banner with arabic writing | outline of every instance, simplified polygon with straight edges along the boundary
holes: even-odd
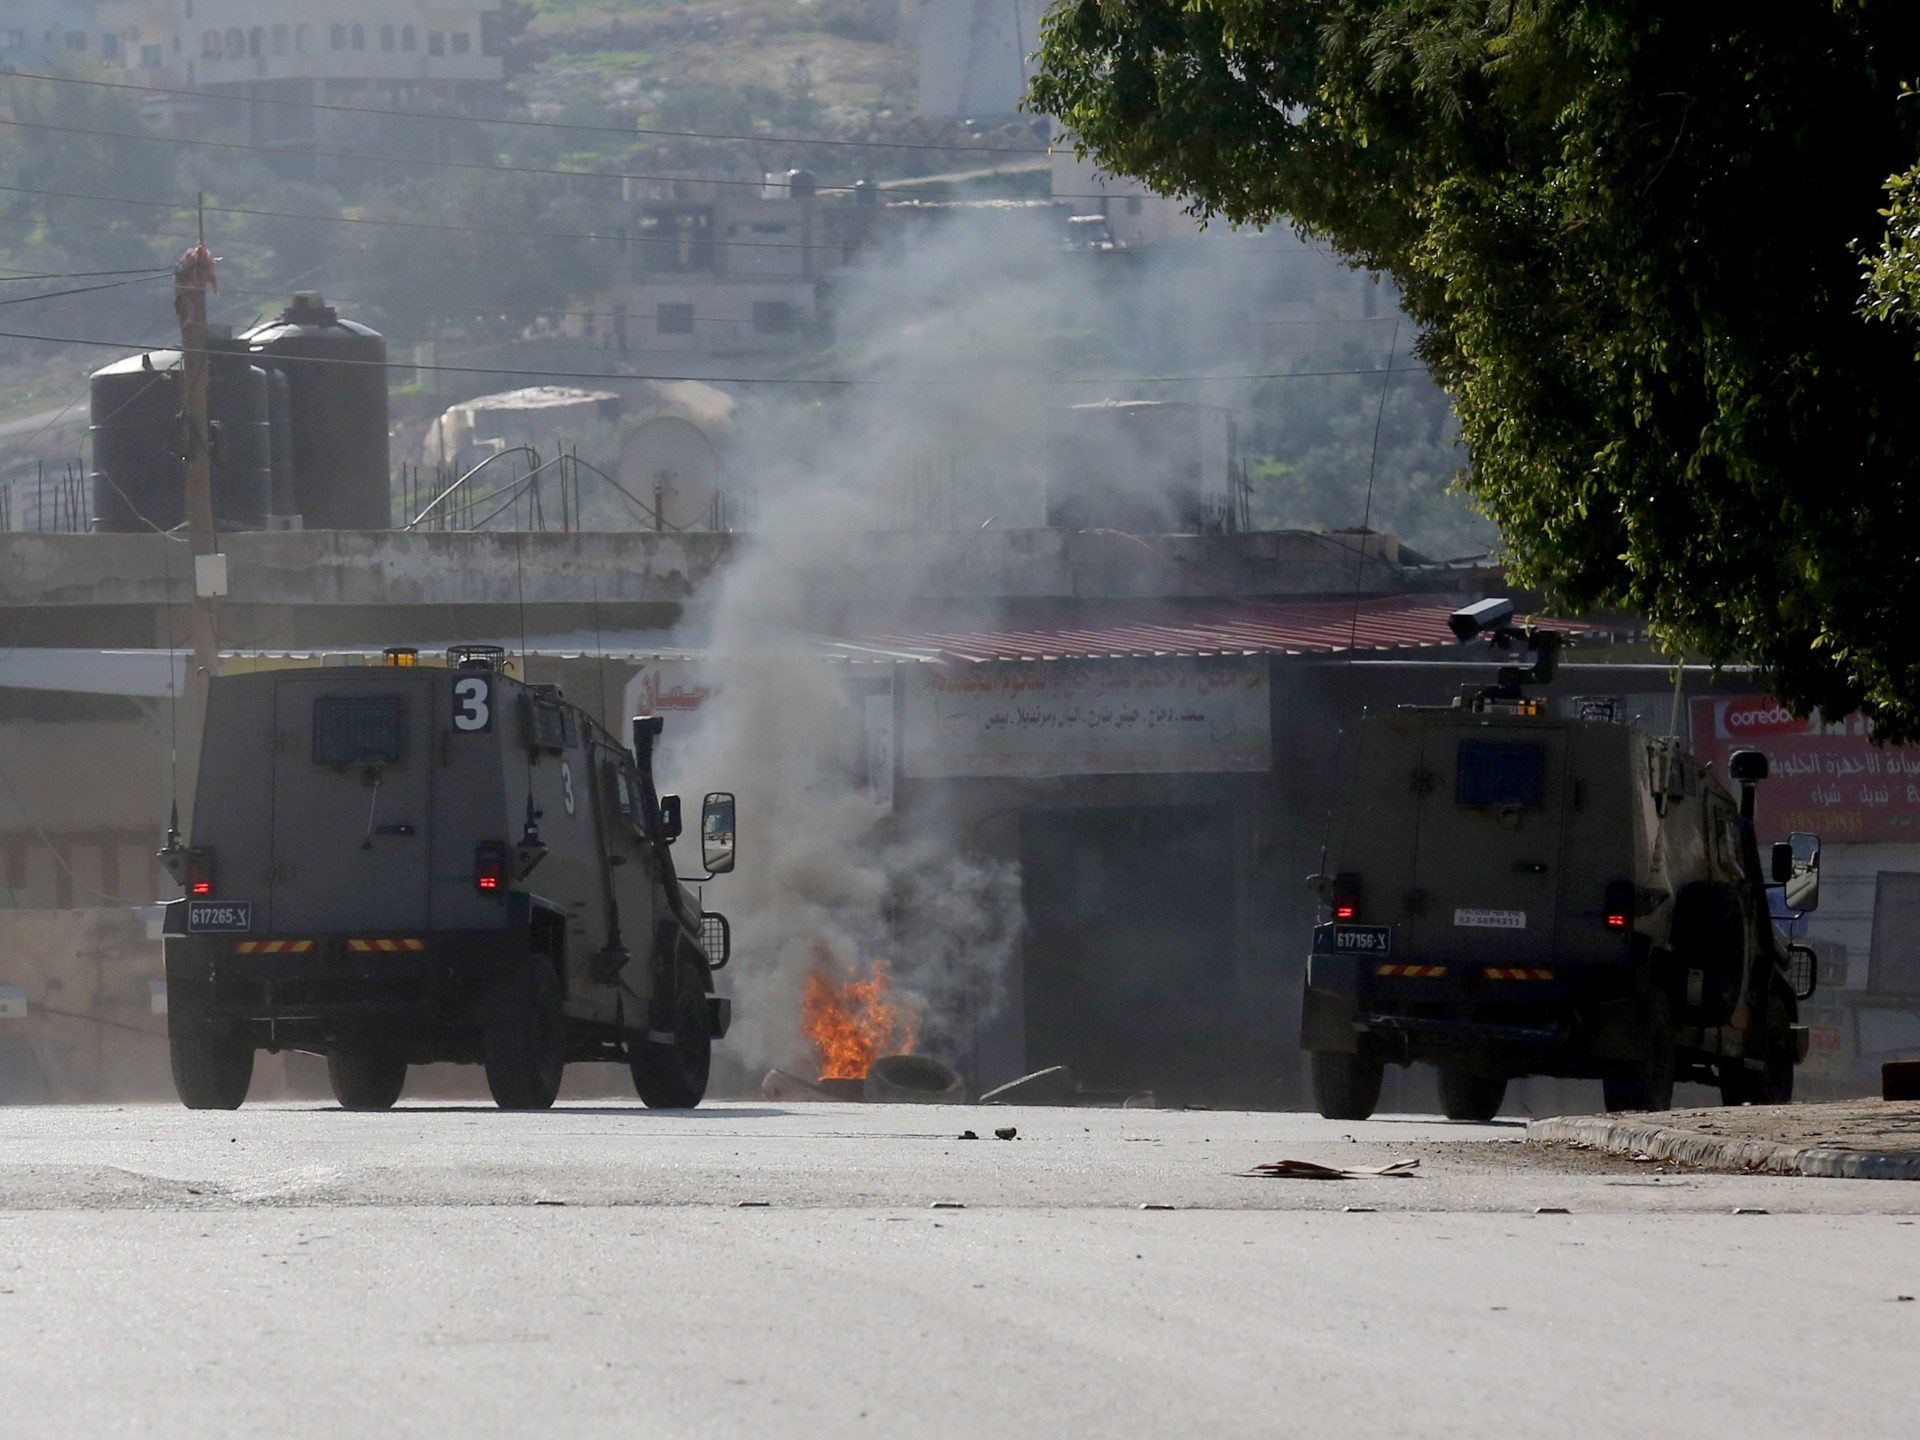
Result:
[[[1271,764],[1269,679],[1266,659],[1165,658],[906,667],[902,774],[923,778],[1267,771]]]
[[[1861,716],[1829,725],[1816,715],[1799,720],[1770,696],[1750,695],[1725,698],[1697,698],[1691,701],[1692,748],[1724,777],[1731,752],[1752,747],[1768,754],[1771,777],[1757,790],[1756,823],[1763,843],[1797,829],[1818,832],[1824,840],[1845,843],[1920,842],[1920,749],[1874,746]]]

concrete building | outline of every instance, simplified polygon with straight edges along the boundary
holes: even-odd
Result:
[[[86,53],[96,0],[10,0],[0,6],[0,63],[24,70],[40,70],[70,61]]]
[[[428,0],[290,0],[262,4],[238,0],[92,0],[84,46],[69,46],[129,82],[204,92],[204,97],[156,96],[147,105],[152,117],[187,135],[212,127],[239,125],[258,143],[297,148],[328,138],[361,134],[377,129],[377,118],[299,109],[299,104],[319,103],[468,113],[483,111],[498,99],[504,74],[494,27],[501,8],[497,0],[438,3]],[[247,99],[300,102],[294,105],[245,105]]]

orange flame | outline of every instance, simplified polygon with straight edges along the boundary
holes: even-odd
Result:
[[[837,985],[833,977],[841,968],[824,942],[814,942],[812,967],[805,980],[803,996],[803,1033],[820,1058],[820,1079],[863,1079],[878,1055],[911,1053],[916,1039],[917,1018],[910,1009],[889,999],[891,984],[888,964],[882,959],[873,960],[869,978],[852,977]]]

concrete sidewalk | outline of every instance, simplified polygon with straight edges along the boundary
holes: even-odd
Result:
[[[1675,1161],[1704,1169],[1821,1177],[1920,1180],[1920,1103],[1868,1100],[1802,1105],[1709,1108],[1658,1113],[1555,1117],[1531,1121],[1526,1130],[1533,1145],[1581,1147],[1624,1156]]]

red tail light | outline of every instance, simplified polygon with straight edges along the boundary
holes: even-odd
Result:
[[[1630,881],[1616,881],[1608,884],[1605,891],[1604,907],[1605,925],[1611,929],[1626,929],[1631,927],[1635,910],[1635,887]]]
[[[191,896],[210,896],[213,892],[215,877],[215,866],[214,855],[210,849],[193,849],[188,854],[186,889]]]
[[[1359,913],[1361,902],[1361,885],[1359,877],[1351,872],[1335,876],[1332,892],[1332,909],[1335,920],[1353,920]]]
[[[483,842],[476,847],[474,883],[477,891],[483,894],[500,893],[504,888],[506,869],[506,845],[499,841]]]

